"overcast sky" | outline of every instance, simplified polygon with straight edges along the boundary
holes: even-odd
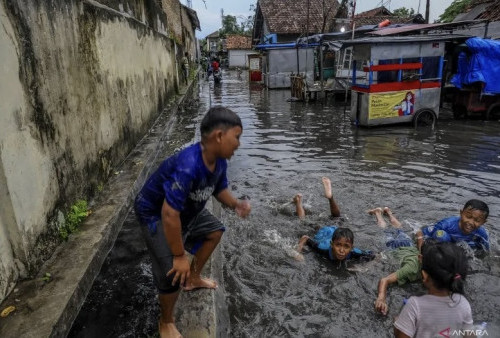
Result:
[[[201,27],[201,31],[196,32],[197,38],[203,38],[207,35],[221,28],[221,9],[224,9],[224,15],[232,15],[237,17],[239,23],[244,18],[252,14],[249,10],[251,4],[256,4],[257,0],[192,0],[192,7],[197,13]],[[425,8],[426,0],[394,0],[390,1],[368,0],[356,0],[356,14],[368,10],[378,7],[383,3],[388,9],[393,10],[401,7],[414,8],[415,12],[419,12],[425,17]],[[435,21],[454,0],[431,0],[430,17],[430,22]],[[187,1],[181,0],[184,5],[187,5]]]

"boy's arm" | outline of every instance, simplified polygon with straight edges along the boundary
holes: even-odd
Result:
[[[182,236],[182,228],[180,218],[180,212],[174,209],[164,200],[161,213],[162,224],[166,240],[173,255],[173,266],[171,270],[167,272],[167,275],[174,274],[172,285],[175,285],[179,280],[181,285],[184,285],[185,281],[189,278],[190,272],[190,266],[188,258],[185,254]]]
[[[244,218],[250,213],[251,209],[250,203],[246,200],[241,200],[237,199],[233,196],[228,188],[226,188],[217,194],[216,199],[223,204],[228,207],[234,210],[239,216]]]
[[[422,230],[418,230],[415,235],[416,237],[416,244],[417,248],[421,253],[421,248],[423,244],[424,240],[424,235]]]
[[[376,311],[382,313],[380,314],[386,315],[388,310],[388,306],[386,301],[387,289],[389,285],[397,282],[397,273],[395,272],[387,276],[380,279],[378,286],[378,294],[377,298],[375,302],[375,309]]]

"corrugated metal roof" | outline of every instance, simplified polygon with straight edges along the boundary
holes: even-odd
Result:
[[[395,44],[400,43],[423,42],[453,41],[460,40],[466,41],[470,36],[463,35],[449,34],[440,34],[438,35],[419,35],[397,36],[382,36],[363,38],[342,41],[342,48],[347,47],[355,45],[370,44]]]
[[[420,24],[407,25],[398,27],[393,27],[385,28],[366,33],[373,35],[380,36],[401,35],[406,33],[425,32],[425,31],[438,30],[451,29],[455,27],[468,26],[476,24],[482,22],[481,20],[474,20],[470,21],[466,21],[447,23]]]

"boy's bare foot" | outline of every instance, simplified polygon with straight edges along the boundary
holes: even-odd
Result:
[[[160,337],[163,338],[182,338],[182,336],[178,330],[177,329],[174,323],[163,323],[160,319],[159,324],[159,329]]]
[[[322,177],[322,181],[323,183],[325,196],[327,199],[331,199],[333,197],[332,193],[331,182],[329,178],[327,177]]]
[[[293,197],[293,202],[296,204],[294,205],[302,204],[302,194],[299,193],[297,194]]]
[[[396,228],[400,228],[402,227],[401,224],[396,218],[393,214],[391,209],[388,207],[384,207],[383,211],[384,213],[384,214],[388,215],[392,226]]]
[[[382,214],[382,208],[378,207],[373,209],[368,210],[368,213],[371,215]]]
[[[185,291],[190,291],[202,288],[212,289],[216,289],[217,287],[217,283],[213,280],[206,278],[201,278],[197,279],[191,279],[187,282],[185,287],[182,289]]]
[[[387,225],[382,215],[382,208],[378,207],[367,211],[371,215],[375,215],[377,220],[377,225],[380,227],[385,228]]]

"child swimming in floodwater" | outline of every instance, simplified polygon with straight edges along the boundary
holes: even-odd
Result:
[[[299,241],[297,249],[299,255],[295,258],[303,261],[302,251],[305,245],[324,256],[333,262],[338,264],[338,267],[345,266],[346,261],[351,260],[360,260],[367,261],[372,260],[375,256],[374,252],[361,250],[354,247],[354,233],[349,229],[344,227],[328,226],[320,228],[313,238],[307,235],[303,235]],[[322,179],[325,197],[328,199],[331,215],[334,217],[340,217],[340,210],[333,196],[330,179],[324,176]],[[302,204],[302,194],[297,194],[293,200],[295,204],[297,216],[301,219],[305,219],[305,211]]]
[[[422,249],[422,281],[427,290],[427,294],[419,297],[410,297],[394,323],[395,338],[418,337],[434,337],[445,331],[462,330],[472,330],[473,322],[470,304],[464,296],[464,286],[467,273],[467,260],[464,250],[452,243],[442,242],[430,246],[424,245]]]

